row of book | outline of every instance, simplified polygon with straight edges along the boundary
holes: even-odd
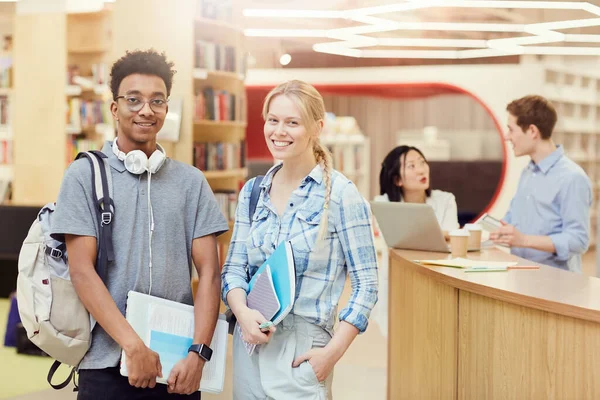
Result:
[[[245,76],[246,65],[247,60],[243,53],[238,52],[234,46],[219,44],[211,41],[197,40],[195,46],[195,68],[199,68],[206,69],[210,71],[216,71],[237,72]]]
[[[224,191],[220,190],[214,192],[214,194],[220,209],[225,218],[229,221],[233,221],[235,218],[235,212],[236,212],[238,196],[234,191]]]
[[[244,120],[243,111],[244,107],[243,102],[244,100],[242,96],[237,96],[224,90],[216,90],[211,87],[206,87],[195,95],[195,99],[194,118],[198,120],[229,121]]]
[[[13,164],[13,144],[12,140],[0,140],[0,165],[8,165]]]
[[[67,113],[66,117],[68,126],[73,127],[80,127],[92,126],[98,124],[112,124],[112,117],[110,111],[110,103],[105,101],[98,100],[92,101],[85,101],[78,98],[74,97],[68,99],[67,108]]]
[[[67,140],[66,159],[67,164],[71,163],[75,158],[79,152],[94,150],[100,150],[100,144],[96,141],[84,139],[74,139],[70,140]]]
[[[198,0],[197,4],[197,8],[199,15],[203,18],[225,21],[226,22],[232,22],[233,18],[233,7],[232,0]]]
[[[209,171],[233,169],[243,168],[245,165],[245,142],[235,143],[204,143],[194,142],[193,152],[194,166],[199,169],[205,171]]]
[[[0,96],[0,125],[8,125],[9,123],[10,117],[9,119],[10,114],[9,101],[7,96]]]

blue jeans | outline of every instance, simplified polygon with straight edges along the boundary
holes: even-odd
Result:
[[[136,388],[130,385],[127,377],[123,377],[120,373],[118,367],[93,370],[79,370],[79,375],[78,384],[79,388],[77,400],[133,400],[143,399],[186,400],[200,400],[200,391],[190,395],[169,394],[167,391],[167,385],[157,383],[154,389],[145,388],[147,389]]]

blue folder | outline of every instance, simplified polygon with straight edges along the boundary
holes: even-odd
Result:
[[[248,292],[252,291],[255,282],[258,276],[264,272],[268,264],[271,272],[274,287],[281,306],[279,310],[272,319],[273,324],[277,324],[287,316],[291,310],[294,304],[296,288],[296,271],[291,244],[289,241],[283,241],[271,255],[258,269],[250,281]]]

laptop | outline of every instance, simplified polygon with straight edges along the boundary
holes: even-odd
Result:
[[[448,253],[450,249],[445,239],[432,207],[426,204],[398,202],[381,202],[371,201],[371,208],[388,247],[399,249],[419,250]]]
[[[445,240],[442,230],[438,222],[432,207],[426,204],[409,203],[401,202],[384,202],[370,201],[371,208],[388,247],[400,249],[430,251],[434,252],[449,253],[450,249],[449,244]],[[480,249],[469,249],[469,251],[475,251]]]

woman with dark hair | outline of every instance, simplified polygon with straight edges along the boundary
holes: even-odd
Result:
[[[375,197],[375,201],[401,201],[413,203],[426,203],[433,208],[438,221],[445,234],[449,231],[459,228],[456,201],[453,194],[439,190],[430,190],[430,175],[429,166],[423,153],[415,147],[402,145],[395,148],[386,156],[382,164],[380,175],[380,196]]]
[[[448,232],[459,228],[456,200],[453,194],[439,190],[430,190],[430,175],[429,166],[425,157],[421,151],[415,147],[402,145],[397,147],[390,151],[383,161],[380,176],[380,195],[375,197],[374,201],[388,201],[418,203],[424,203],[430,205],[433,209],[441,228],[446,236]],[[383,334],[387,336],[388,310],[388,297],[387,293],[388,281],[388,248],[383,242],[380,247],[382,251],[381,261],[378,269],[379,279],[379,300],[372,312],[372,317],[378,324]]]

